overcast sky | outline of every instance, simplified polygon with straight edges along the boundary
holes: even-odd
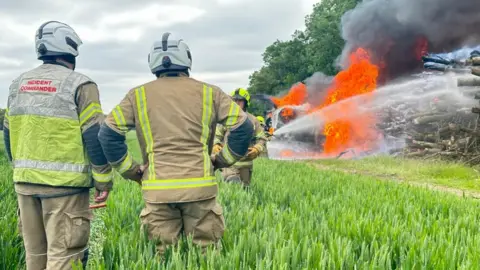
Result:
[[[56,20],[67,23],[75,29],[84,43],[80,48],[80,55],[77,59],[77,71],[82,72],[96,81],[99,85],[102,104],[105,112],[109,112],[123,97],[130,88],[154,79],[148,67],[147,56],[153,41],[160,38],[164,31],[168,31],[177,37],[183,38],[191,48],[193,61],[192,77],[215,84],[228,92],[237,87],[246,87],[251,73],[262,66],[262,54],[265,48],[277,39],[288,39],[295,29],[304,29],[304,16],[310,13],[316,0],[179,0],[172,1],[158,0],[84,0],[80,1],[60,0],[0,0],[0,23],[2,30],[0,37],[0,88],[0,108],[5,108],[10,82],[21,73],[37,66],[42,62],[36,60],[34,38],[36,29],[45,21]]]

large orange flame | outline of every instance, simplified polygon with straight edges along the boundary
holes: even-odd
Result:
[[[277,108],[282,107],[288,105],[301,105],[305,103],[307,98],[307,88],[305,84],[301,83],[297,83],[291,87],[288,93],[284,96],[280,98],[276,97],[271,97],[272,102],[274,103]]]
[[[324,134],[326,138],[324,145],[324,155],[335,155],[349,148],[351,148],[362,151],[375,147],[379,134],[375,128],[376,120],[373,113],[364,112],[360,113],[357,102],[345,102],[341,104],[335,105],[334,109],[329,110],[325,110],[324,116],[325,120],[337,118],[337,120],[327,123],[324,127]],[[335,77],[332,86],[328,89],[326,98],[322,104],[313,110],[318,110],[343,100],[356,96],[373,92],[376,88],[377,79],[380,68],[370,62],[370,57],[366,50],[360,48],[350,55],[350,66],[346,69],[340,72]]]
[[[322,112],[322,116],[327,122],[324,126],[323,134],[327,137],[323,146],[324,152],[320,155],[325,157],[337,155],[347,149],[351,148],[361,151],[370,150],[375,147],[381,134],[375,129],[376,119],[374,113],[360,112],[357,102],[344,102],[333,106],[336,106]],[[313,113],[338,102],[358,95],[367,94],[363,99],[368,101],[368,94],[370,94],[377,88],[377,80],[379,73],[379,67],[373,64],[367,51],[361,48],[350,54],[350,64],[348,68],[338,73],[335,77],[332,84],[327,90],[327,94],[324,100],[320,105],[309,110],[309,113]],[[275,98],[271,100],[280,107],[287,105],[300,105],[305,102],[307,95],[307,90],[305,84],[296,84],[284,98]],[[294,153],[286,151],[280,155],[291,157]],[[329,121],[329,119],[339,119],[337,120]]]

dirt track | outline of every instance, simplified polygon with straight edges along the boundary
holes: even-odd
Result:
[[[468,197],[476,199],[480,199],[480,192],[470,191],[472,190],[466,190],[428,183],[411,181],[408,181],[402,178],[395,174],[376,173],[369,171],[365,171],[350,169],[333,168],[330,166],[326,166],[321,164],[315,163],[317,164],[310,164],[320,170],[327,171],[334,171],[341,172],[349,174],[357,174],[372,177],[381,180],[397,182],[413,186],[422,187],[438,191],[447,192],[456,195],[460,197]]]

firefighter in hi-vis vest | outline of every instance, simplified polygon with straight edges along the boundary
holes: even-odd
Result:
[[[13,179],[18,199],[22,233],[26,254],[26,270],[47,269],[72,269],[72,264],[82,262],[85,266],[88,258],[88,245],[90,230],[91,213],[89,209],[89,189],[95,186],[95,202],[105,201],[112,186],[113,172],[103,152],[97,137],[104,115],[101,108],[98,88],[94,81],[82,74],[74,71],[78,48],[83,43],[70,26],[60,22],[50,21],[41,25],[36,33],[35,40],[38,59],[44,64],[22,74],[14,80],[9,89],[8,104],[4,125],[4,138],[8,157],[13,166]]]
[[[266,125],[265,118],[262,116],[258,116],[256,117],[263,129],[266,140],[268,141],[270,140],[267,126]],[[268,154],[266,144],[265,145],[264,150],[261,152],[259,156],[262,157],[268,157]]]
[[[254,136],[250,142],[247,154],[239,161],[232,166],[222,169],[222,176],[224,181],[229,182],[241,182],[246,190],[250,185],[253,169],[253,160],[259,156],[265,149],[267,141],[264,130],[257,118],[253,115],[247,112],[247,110],[250,104],[250,96],[247,90],[242,88],[238,88],[231,93],[232,98],[242,109],[246,114],[252,123],[254,123]],[[224,145],[228,143],[228,138],[229,131],[224,125],[218,124],[216,130],[213,152],[215,153],[220,151],[223,149]]]
[[[257,119],[264,130],[265,130],[265,120],[263,116],[256,116]]]
[[[148,234],[150,239],[157,241],[158,252],[163,255],[168,245],[176,243],[181,235],[192,236],[193,243],[203,248],[218,243],[224,232],[224,219],[221,207],[216,199],[218,190],[214,169],[229,166],[241,158],[247,151],[249,143],[253,135],[253,126],[239,106],[231,100],[229,96],[216,86],[189,77],[192,60],[191,53],[186,43],[181,39],[172,38],[169,33],[165,33],[160,41],[154,43],[149,54],[148,60],[151,71],[157,78],[130,90],[118,106],[107,116],[105,124],[101,127],[99,138],[107,158],[112,165],[121,167],[121,172],[131,171],[131,179],[141,184],[145,206],[140,215],[142,227]],[[230,131],[230,142],[218,155],[211,155],[214,132],[217,122],[227,126]],[[141,168],[132,158],[125,143],[125,138],[127,130],[134,130],[138,137],[145,167]]]

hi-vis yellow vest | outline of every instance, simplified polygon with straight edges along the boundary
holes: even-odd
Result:
[[[62,187],[93,187],[93,181],[90,175],[91,169],[82,138],[80,121],[75,100],[76,90],[80,85],[91,81],[88,77],[59,65],[45,64],[25,73],[11,83],[8,101],[8,112],[13,164],[13,180],[17,183],[26,183]]]

